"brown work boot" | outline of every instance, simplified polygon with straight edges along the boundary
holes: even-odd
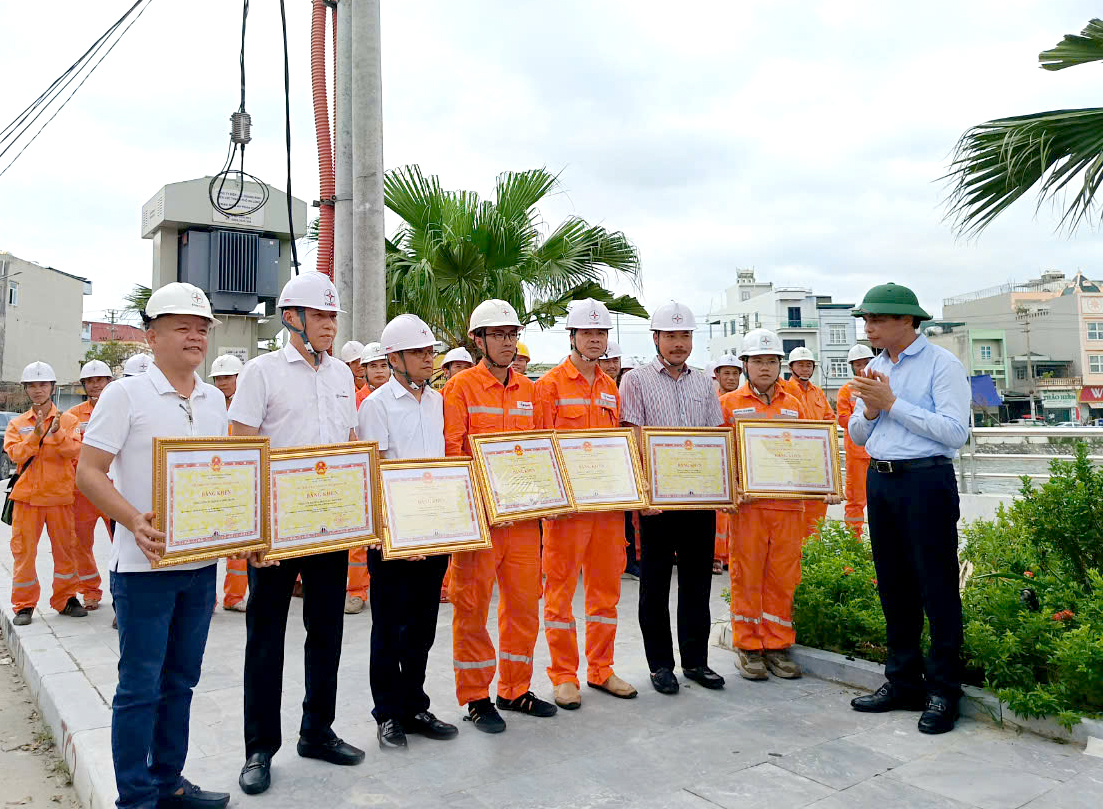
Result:
[[[581,699],[578,686],[571,682],[565,682],[554,686],[554,700],[557,705],[567,710],[574,710],[579,708],[581,704]]]
[[[346,597],[344,610],[345,614],[359,614],[363,609],[365,600],[357,596],[349,596]]]
[[[615,674],[611,674],[604,682],[600,684],[592,682],[587,683],[589,687],[604,691],[616,697],[624,699],[630,699],[636,697],[638,693],[635,688]]]
[[[802,669],[796,662],[791,659],[788,648],[777,650],[766,650],[765,655],[765,665],[769,672],[780,678],[789,679],[796,679],[802,677]]]
[[[749,650],[737,649],[736,667],[743,678],[750,680],[768,680],[768,668],[761,651],[757,650]]]
[[[98,609],[100,604],[99,600],[86,597],[83,605],[85,610],[90,611],[94,611]]]
[[[244,613],[247,611],[247,603],[244,599],[231,604],[224,604],[223,607],[224,611],[230,611]]]

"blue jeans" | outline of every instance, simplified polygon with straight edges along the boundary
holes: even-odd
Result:
[[[125,573],[110,572],[110,585],[118,621],[120,656],[118,685],[112,708],[112,753],[118,791],[117,807],[155,807],[159,797],[174,793],[182,783],[181,775],[187,754],[192,690],[198,682],[215,599],[216,564],[196,570]]]

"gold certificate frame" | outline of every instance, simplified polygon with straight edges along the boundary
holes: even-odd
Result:
[[[647,490],[644,481],[640,455],[634,432],[631,428],[590,430],[556,430],[556,440],[578,512],[588,512],[643,509],[648,507]]]
[[[817,498],[834,493],[842,497],[843,480],[840,471],[840,457],[835,423],[831,421],[783,420],[748,420],[738,421],[738,469],[745,499],[792,499]]]
[[[165,533],[165,551],[154,567],[159,568],[222,557],[267,548],[269,532],[268,478],[269,474],[269,441],[267,437],[218,437],[153,438],[153,506],[156,516],[156,528]]]
[[[390,559],[492,548],[482,496],[471,459],[464,456],[432,459],[398,459],[381,461],[380,472],[382,519],[382,554],[384,559]]]
[[[576,508],[569,481],[563,471],[563,463],[553,430],[546,431],[489,433],[469,436],[476,472],[485,494],[488,522],[492,527],[507,522],[533,519],[575,512]]]
[[[651,508],[667,510],[688,510],[732,507],[734,503],[735,482],[734,465],[734,432],[729,428],[692,428],[642,427],[640,431],[645,471],[650,488],[649,499]]]
[[[377,544],[381,541],[380,528],[382,521],[379,501],[379,453],[377,442],[350,442],[341,444],[283,448],[271,451],[271,543],[264,559],[283,559]]]

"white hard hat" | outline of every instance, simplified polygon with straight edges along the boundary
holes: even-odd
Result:
[[[35,361],[26,366],[23,370],[20,383],[39,382],[56,382],[56,375],[53,369],[49,364],[39,361]]]
[[[715,378],[716,361],[710,359],[706,364],[704,370],[707,377]]]
[[[718,371],[721,367],[734,367],[742,370],[743,365],[740,359],[734,353],[726,352],[715,361],[714,367],[714,371]]]
[[[202,290],[192,284],[181,282],[173,282],[163,286],[152,292],[145,306],[145,316],[151,320],[163,315],[176,314],[201,316],[216,325],[220,322],[213,316],[209,300]]]
[[[695,317],[688,307],[680,303],[672,301],[659,307],[653,314],[650,325],[651,331],[693,331],[696,327]]]
[[[452,362],[459,361],[464,361],[474,365],[474,361],[471,355],[465,347],[461,346],[453,349],[446,353],[441,364],[445,366]]]
[[[855,344],[849,351],[847,357],[847,362],[851,363],[857,360],[864,359],[872,359],[875,355],[869,346],[862,344]]]
[[[383,350],[380,342],[371,342],[365,346],[359,358],[362,364],[386,359],[386,354]]]
[[[773,355],[781,358],[785,357],[781,341],[775,332],[765,329],[755,329],[750,331],[744,336],[740,353],[740,359],[752,356]]]
[[[134,355],[127,359],[123,366],[123,373],[124,377],[134,376],[143,374],[147,372],[151,364],[153,358],[148,354],[140,353]]]
[[[341,360],[346,363],[360,360],[364,349],[364,344],[354,340],[350,340],[343,345],[339,353]]]
[[[799,361],[810,361],[814,363],[816,362],[815,356],[811,350],[804,346],[797,346],[791,350],[788,360],[788,364]]]
[[[219,356],[213,361],[209,378],[225,376],[234,376],[240,373],[244,365],[237,356],[230,354],[224,354]]]
[[[276,308],[295,308],[300,307],[331,312],[342,312],[336,288],[328,276],[318,271],[310,271],[291,277],[282,289]]]
[[[611,339],[607,342],[607,349],[604,355],[602,355],[601,359],[613,359],[622,357],[622,350],[618,342]]]
[[[382,349],[381,353],[385,355],[406,350],[430,347],[434,345],[436,341],[430,327],[418,316],[411,314],[401,314],[392,319],[383,329],[380,340]]]
[[[606,306],[602,303],[592,298],[572,301],[568,308],[565,328],[569,329],[580,328],[611,329],[613,324],[611,316]]]
[[[471,314],[469,324],[469,336],[477,330],[497,326],[508,326],[521,327],[516,311],[513,306],[504,300],[496,299],[490,299],[479,304]]]
[[[639,366],[638,361],[634,357],[626,355],[622,355],[621,360],[622,360],[621,365],[622,370],[627,370],[635,368]]]
[[[88,378],[97,377],[113,377],[112,371],[106,363],[100,360],[93,360],[84,364],[81,370],[79,378],[82,381]]]

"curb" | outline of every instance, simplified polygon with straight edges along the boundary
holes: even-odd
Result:
[[[26,627],[14,627],[10,604],[5,603],[0,609],[0,622],[13,662],[19,669],[37,705],[41,718],[52,734],[59,755],[69,769],[73,787],[82,805],[88,809],[112,809],[116,790],[111,752],[111,710],[38,614],[34,623]]]
[[[1085,718],[1069,731],[1049,717],[1035,719],[1022,717],[1016,714],[992,692],[972,686],[963,686],[965,698],[960,703],[961,715],[1002,727],[1009,727],[1059,741],[1084,746],[1092,739],[1103,741],[1103,720]],[[817,678],[873,692],[885,682],[884,665],[819,649],[795,645],[790,650],[791,657],[803,668],[805,673]],[[730,622],[714,624],[711,640],[712,645],[733,652]]]

